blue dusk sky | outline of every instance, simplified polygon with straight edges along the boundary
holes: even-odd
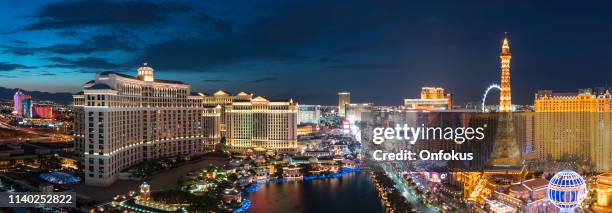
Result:
[[[297,1],[220,1],[0,1],[0,86],[52,92],[76,92],[98,72],[109,70],[134,75],[141,64],[147,61],[155,70],[156,78],[183,81],[192,85],[193,90],[211,93],[219,89],[233,92],[244,91],[275,98],[293,98],[304,104],[334,104],[337,100],[337,92],[343,90],[351,91],[353,102],[372,102],[383,105],[400,105],[403,98],[418,97],[422,86],[440,86],[453,93],[459,102],[479,100],[488,84],[499,82],[499,52],[504,32],[508,32],[512,54],[512,88],[514,104],[530,104],[536,90],[573,91],[585,87],[603,86],[612,82],[612,28],[611,1],[475,1],[341,1],[319,0]]]

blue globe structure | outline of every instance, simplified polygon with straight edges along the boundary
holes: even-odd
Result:
[[[555,174],[549,182],[547,189],[547,194],[550,201],[562,212],[573,212],[575,208],[577,208],[585,198],[587,193],[587,188],[586,183],[583,177],[577,173],[573,171],[568,170],[564,170]]]

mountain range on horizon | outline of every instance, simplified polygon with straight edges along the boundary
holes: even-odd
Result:
[[[50,101],[62,104],[68,104],[72,102],[72,93],[63,92],[55,93],[39,91],[31,91],[18,88],[10,88],[0,87],[0,100],[12,100],[15,93],[20,90],[27,95],[31,96],[33,102],[44,101]]]

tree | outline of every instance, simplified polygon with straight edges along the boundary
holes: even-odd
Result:
[[[277,164],[276,163],[275,168],[276,172],[275,172],[274,176],[278,178],[282,178],[283,176],[283,169],[281,165]]]
[[[81,161],[76,161],[77,171],[84,171],[85,166],[84,165]]]
[[[305,176],[312,176],[312,172],[311,171],[313,170],[313,166],[309,164],[304,164],[301,171],[302,171],[302,175]]]
[[[227,178],[227,180],[231,183],[232,183],[238,180],[238,176],[234,173],[230,174]]]
[[[58,156],[54,155],[47,157],[43,155],[40,155],[39,157],[40,165],[40,169],[45,170],[57,170],[61,169],[61,160]]]

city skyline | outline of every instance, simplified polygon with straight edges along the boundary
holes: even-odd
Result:
[[[607,71],[607,49],[612,43],[605,37],[612,33],[604,27],[611,19],[603,8],[607,5],[577,5],[561,2],[553,6],[536,2],[488,2],[483,4],[450,2],[433,5],[427,3],[393,2],[380,3],[369,2],[347,5],[336,2],[206,2],[159,2],[138,1],[130,2],[96,1],[92,7],[92,2],[38,2],[32,3],[4,2],[3,25],[0,38],[0,83],[3,87],[56,92],[75,92],[96,72],[109,71],[131,73],[145,61],[152,65],[161,78],[181,80],[193,86],[193,90],[211,93],[220,89],[232,92],[245,91],[267,95],[273,98],[296,98],[299,103],[334,105],[338,91],[350,91],[355,102],[372,102],[383,105],[401,105],[403,98],[417,97],[422,86],[440,86],[453,92],[457,102],[478,101],[488,85],[498,83],[499,61],[496,57],[505,31],[511,41],[514,54],[512,82],[514,103],[532,105],[534,94],[539,90],[573,91],[577,88],[605,86],[612,73]],[[457,4],[473,9],[456,10]],[[498,10],[510,11],[500,17]],[[565,49],[581,50],[578,54]],[[311,14],[324,14],[324,18]]]
[[[612,88],[609,84],[612,41],[611,2],[537,1],[390,1],[263,0],[259,1],[133,0],[0,1],[0,212],[296,212],[612,212]]]

